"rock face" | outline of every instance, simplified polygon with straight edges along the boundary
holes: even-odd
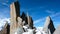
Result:
[[[31,17],[27,14],[27,19],[29,27],[29,28],[33,29],[33,21]]]
[[[20,17],[20,6],[18,1],[16,2],[15,2],[10,5],[11,11],[11,19],[10,30],[10,34],[15,34],[16,31],[16,33],[22,30],[21,29],[23,30],[22,25],[22,19]],[[21,28],[20,30],[17,29]],[[20,21],[19,22],[19,20],[20,20]],[[18,31],[17,32],[17,30],[18,30]]]
[[[33,28],[33,21],[31,17],[29,17],[29,23],[30,21],[29,26],[32,30]]]
[[[18,34],[22,34],[24,32],[23,27],[22,20],[19,16],[18,19],[18,25],[16,29],[16,32],[14,33]]]
[[[2,30],[1,29],[0,34],[9,34],[10,32],[10,25],[7,23],[6,23]]]
[[[27,25],[28,23],[26,14],[23,12],[21,16],[23,22],[24,21],[25,21],[24,25]]]
[[[60,24],[55,31],[54,34],[60,34]]]
[[[49,15],[46,19],[46,22],[43,29],[46,33],[50,30],[51,34],[53,34],[53,33],[55,30],[55,28],[51,19]]]
[[[23,12],[21,17],[23,20],[21,21],[25,21],[25,24],[23,25],[27,25],[28,23],[29,27],[29,28],[33,29],[33,21],[31,17],[27,14],[27,15]]]

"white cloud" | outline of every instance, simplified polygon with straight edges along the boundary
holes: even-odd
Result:
[[[49,16],[54,17],[55,17],[59,15],[60,15],[60,12],[58,12],[52,15]]]
[[[10,6],[6,3],[2,3],[2,5],[4,5],[8,7]]]
[[[8,7],[9,7],[8,4],[9,1],[7,0],[0,0],[0,4],[3,4],[1,5],[0,6],[4,5]]]
[[[2,18],[4,19],[0,18],[0,28],[4,26],[7,20],[8,22],[9,24],[10,22],[10,18]]]
[[[46,12],[50,14],[54,14],[55,12],[51,10],[46,10]]]
[[[41,18],[34,21],[34,24],[38,23],[44,20],[45,18],[46,17],[42,18]]]

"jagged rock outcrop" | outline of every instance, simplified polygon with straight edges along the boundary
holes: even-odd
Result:
[[[52,34],[53,34],[55,30],[55,28],[53,24],[53,22],[50,17],[49,15],[46,19],[46,22],[45,22],[43,30],[48,34],[49,29],[51,33]]]
[[[7,22],[0,32],[0,34],[10,34],[10,26]]]
[[[20,34],[22,34],[24,32],[23,27],[22,19],[19,17],[18,18],[18,26],[15,33]]]
[[[29,15],[29,20],[28,24],[31,29],[33,29],[33,21],[31,17]]]
[[[21,16],[23,22],[24,21],[25,21],[24,25],[27,25],[28,23],[26,14],[23,12]]]
[[[11,17],[10,30],[10,34],[17,34],[15,33],[20,34],[21,34],[21,30],[23,33],[22,23],[22,19],[20,17],[20,6],[18,1],[15,2],[10,5],[11,11]]]
[[[60,34],[60,25],[59,25],[54,32],[54,34]]]
[[[27,19],[29,27],[29,28],[33,29],[33,20],[32,19],[28,14],[27,12]]]
[[[23,20],[21,21],[25,21],[24,25],[28,25],[30,29],[31,27],[33,30],[33,21],[31,17],[27,14],[27,15],[23,12],[21,17]]]

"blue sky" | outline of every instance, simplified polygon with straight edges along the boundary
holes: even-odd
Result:
[[[27,13],[27,11],[32,18],[33,18],[34,22],[34,26],[38,27],[39,26],[44,26],[45,21],[47,16],[51,16],[52,19],[55,27],[59,25],[60,23],[60,0],[18,0],[20,4],[20,13],[24,12]],[[11,3],[17,1],[15,0],[0,0],[0,19],[9,18],[10,18],[10,5]]]

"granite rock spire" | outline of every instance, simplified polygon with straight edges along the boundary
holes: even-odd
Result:
[[[51,33],[52,34],[53,34],[54,30],[55,32],[55,26],[54,28],[53,22],[50,17],[49,15],[46,19],[46,22],[45,22],[43,30],[46,32],[48,32],[49,29]]]

